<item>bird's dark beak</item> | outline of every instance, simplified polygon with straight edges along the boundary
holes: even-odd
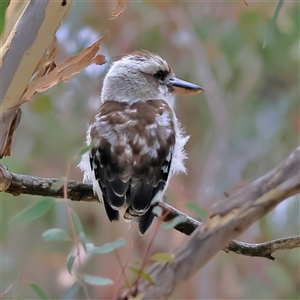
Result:
[[[199,93],[205,90],[201,87],[196,85],[182,80],[175,77],[171,77],[173,78],[169,78],[166,84],[171,87],[171,90],[173,94],[178,95],[189,95]]]

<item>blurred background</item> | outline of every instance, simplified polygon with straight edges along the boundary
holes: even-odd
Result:
[[[59,49],[56,64],[88,46],[109,31],[109,38],[100,49],[110,62],[135,49],[145,49],[156,52],[168,61],[178,77],[205,87],[205,93],[185,98],[178,96],[175,110],[190,139],[186,147],[189,157],[187,164],[189,174],[173,178],[167,193],[167,203],[194,217],[195,213],[187,208],[186,203],[195,203],[207,211],[224,196],[223,192],[238,184],[246,184],[269,171],[289,155],[299,143],[300,118],[299,107],[299,2],[285,2],[280,12],[274,30],[263,49],[270,22],[276,10],[277,2],[248,2],[248,7],[242,1],[170,2],[130,2],[123,14],[114,20],[109,19],[117,2],[75,1],[57,34]],[[45,93],[36,95],[33,101],[23,106],[23,116],[14,140],[12,156],[1,160],[11,172],[48,177],[65,177],[68,163],[72,161],[70,179],[81,181],[83,177],[76,166],[80,159],[73,159],[84,145],[87,125],[99,106],[103,78],[110,65],[90,66],[67,83],[61,83]],[[66,270],[66,259],[72,248],[69,243],[59,242],[46,243],[40,235],[46,230],[55,227],[71,231],[64,204],[58,201],[53,210],[31,223],[10,223],[11,217],[42,198],[33,196],[13,196],[1,193],[1,293],[21,275],[25,280],[38,284],[51,299],[72,299],[65,296],[77,277],[71,277]],[[275,262],[262,258],[253,258],[220,252],[197,274],[177,288],[170,299],[300,299],[299,249],[275,253]],[[156,220],[145,236],[138,236],[136,225],[123,222],[109,223],[101,203],[71,203],[72,207],[80,216],[88,241],[100,246],[124,236],[127,245],[114,252],[99,256],[85,257],[83,269],[85,273],[111,278],[117,283],[106,287],[88,287],[91,299],[111,299],[125,282],[118,256],[125,267],[143,259],[149,242],[154,233]],[[279,205],[275,210],[255,224],[238,239],[250,243],[258,243],[299,234],[300,217],[299,196],[295,196]],[[149,253],[170,252],[186,240],[186,236],[173,230],[160,229]],[[11,292],[5,299],[37,299],[37,295],[23,281],[14,286]],[[87,299],[80,290],[75,299]],[[133,275],[126,271],[130,280]]]

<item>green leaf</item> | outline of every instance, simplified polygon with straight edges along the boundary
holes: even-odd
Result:
[[[77,214],[73,209],[72,211],[72,215],[74,223],[76,230],[76,231],[79,235],[80,232],[84,232],[83,227],[81,223],[80,219]]]
[[[67,260],[67,269],[71,276],[71,274],[73,265],[75,260],[75,256],[71,253],[70,253]]]
[[[0,37],[2,34],[4,29],[5,17],[5,13],[9,3],[9,0],[1,0],[0,3]]]
[[[66,300],[79,299],[78,297],[78,293],[81,286],[81,285],[79,282],[75,282],[72,286],[68,291],[67,293],[62,300]]]
[[[158,206],[157,206],[153,208],[152,213],[158,216],[159,217],[163,216],[162,215],[162,208]]]
[[[79,240],[83,246],[85,251],[86,251],[86,235],[85,235],[83,227],[79,217],[78,217],[77,213],[73,210],[72,211],[72,216],[78,237]]]
[[[153,204],[161,202],[163,197],[163,192],[161,191],[159,191],[152,200],[151,203],[152,206]]]
[[[93,141],[90,143],[91,144],[84,147],[79,151],[79,155],[81,156],[92,149],[95,145],[95,140],[91,140]]]
[[[50,188],[52,190],[57,191],[63,187],[65,183],[65,178],[63,177],[59,178],[58,178],[56,182],[53,182]]]
[[[86,252],[87,252],[86,245],[86,237],[84,232],[80,232],[78,236],[78,238],[82,245],[85,251]]]
[[[71,239],[66,231],[62,229],[58,228],[51,228],[43,233],[42,236],[46,242],[53,241],[71,241]]]
[[[158,253],[154,255],[150,258],[153,259],[151,260],[158,261],[173,262],[174,260],[174,256],[167,253]]]
[[[160,226],[164,229],[169,229],[173,228],[179,224],[186,222],[187,218],[183,216],[178,216],[176,217],[169,222],[163,224]]]
[[[124,238],[120,238],[115,241],[111,243],[108,243],[102,246],[94,246],[94,244],[90,243],[91,244],[87,244],[87,253],[92,254],[102,254],[109,253],[116,249],[125,245],[126,243],[125,239]]]
[[[273,33],[279,13],[283,5],[284,1],[285,0],[279,0],[278,4],[275,11],[274,15],[269,24],[268,30],[263,43],[263,48],[265,48],[271,37]]]
[[[140,273],[140,270],[137,268],[130,266],[129,267],[129,268],[133,273],[134,274],[137,276],[139,276],[143,279],[149,282],[150,282],[150,284],[154,285],[154,281],[153,280],[149,274],[145,272],[144,271]]]
[[[48,212],[55,202],[55,200],[50,198],[45,198],[41,200],[28,207],[16,215],[12,218],[11,222],[29,222],[38,218],[45,214],[47,212]]]
[[[37,285],[33,283],[30,283],[29,285],[35,292],[40,298],[40,299],[45,300],[49,300],[49,298],[41,288]]]
[[[84,276],[80,276],[86,283],[92,285],[101,286],[110,285],[114,283],[110,278],[106,278],[98,276],[89,275],[87,274],[82,275]]]
[[[205,210],[201,209],[197,203],[189,202],[187,202],[186,205],[187,208],[193,212],[194,212],[194,213],[197,219],[198,218],[202,220],[205,220],[207,217],[207,212]]]

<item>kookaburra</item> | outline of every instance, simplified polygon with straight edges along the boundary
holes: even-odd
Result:
[[[184,133],[171,105],[174,94],[193,94],[203,91],[201,87],[176,78],[168,63],[156,54],[143,50],[127,55],[113,63],[104,80],[101,97],[102,104],[90,123],[87,132],[87,144],[93,147],[84,154],[79,166],[84,173],[84,182],[93,182],[93,188],[100,200],[104,202],[105,210],[110,221],[119,220],[119,211],[123,210],[125,220],[137,220],[140,234],[144,234],[151,224],[154,217],[152,210],[157,203],[152,203],[153,199],[159,191],[162,196],[166,189],[170,179],[173,175],[186,172],[184,165],[186,157],[184,147],[189,137],[185,137]]]

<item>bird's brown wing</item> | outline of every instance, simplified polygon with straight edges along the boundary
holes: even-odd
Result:
[[[159,100],[150,100],[143,102],[138,102],[131,105],[113,101],[107,101],[101,106],[99,111],[91,121],[91,139],[95,141],[95,146],[90,153],[90,164],[101,189],[107,214],[111,221],[119,219],[118,209],[122,207],[127,208],[124,217],[128,219],[138,218],[139,224],[139,231],[143,234],[151,224],[153,217],[150,208],[152,200],[158,191],[163,191],[168,179],[175,142],[175,133],[173,121],[173,112],[166,102]]]

